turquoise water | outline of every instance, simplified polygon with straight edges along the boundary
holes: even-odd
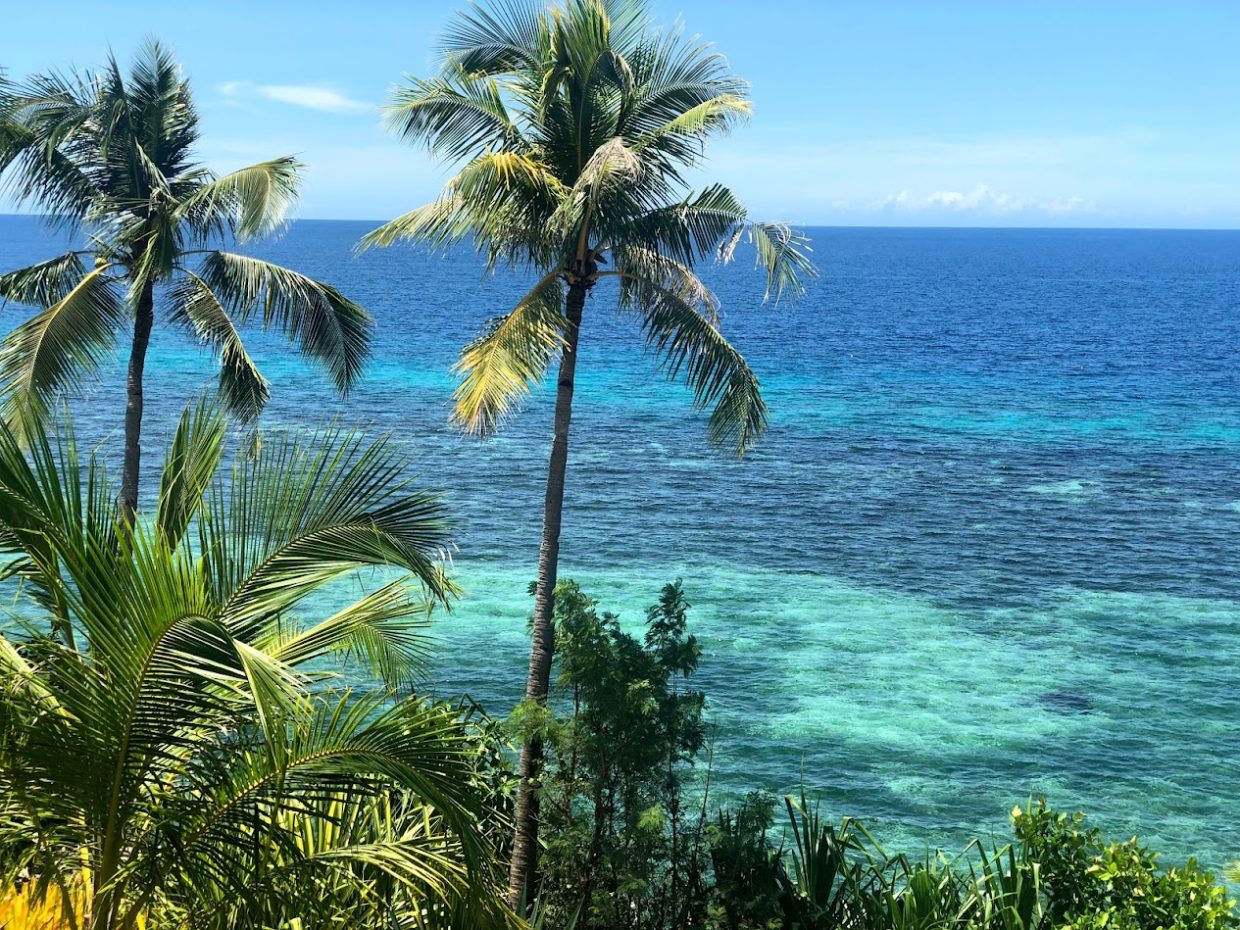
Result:
[[[616,315],[602,286],[586,319],[561,571],[636,623],[664,581],[683,576],[706,652],[700,676],[717,730],[714,778],[724,791],[793,789],[801,780],[836,813],[862,816],[897,847],[957,846],[972,835],[1003,832],[1008,809],[1038,792],[1062,807],[1081,807],[1112,834],[1143,834],[1176,859],[1194,853],[1215,867],[1240,855],[1240,234],[1176,232],[814,229],[822,280],[798,307],[762,307],[758,280],[743,263],[709,273],[725,304],[725,327],[763,379],[772,413],[771,435],[742,463],[706,448],[703,417],[641,357],[634,322]],[[445,426],[454,351],[517,294],[522,276],[484,277],[471,255],[442,260],[404,249],[352,259],[349,248],[368,224],[302,222],[262,252],[338,284],[377,316],[376,356],[361,391],[342,406],[321,377],[259,335],[251,347],[274,387],[269,423],[313,422],[342,413],[392,430],[417,453],[424,482],[444,489],[458,522],[455,572],[470,594],[438,623],[433,685],[445,694],[467,691],[497,714],[508,709],[524,685],[526,588],[534,572],[551,407],[544,390],[486,444],[456,436]],[[209,359],[167,330],[157,334],[148,393],[150,435],[166,433],[182,403],[210,380]],[[120,426],[122,371],[118,362],[76,411],[82,428],[96,437]],[[29,219],[0,218],[0,269],[53,254],[55,248]]]

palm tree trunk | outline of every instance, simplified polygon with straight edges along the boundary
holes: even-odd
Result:
[[[559,547],[575,372],[580,325],[589,283],[582,281],[570,286],[566,302],[567,325],[558,376],[553,437],[544,504],[544,517],[536,588],[531,650],[525,700],[546,704],[554,649],[553,597],[557,579]],[[536,885],[540,800],[540,779],[543,760],[542,739],[527,736],[523,743],[519,763],[519,788],[514,819],[515,826],[507,895],[509,905],[514,909],[533,902]]]
[[[153,323],[153,284],[147,283],[139,296],[135,316],[134,332],[128,371],[124,458],[119,512],[126,523],[132,522],[137,506],[141,452],[140,439],[143,411],[143,378],[146,355]]]

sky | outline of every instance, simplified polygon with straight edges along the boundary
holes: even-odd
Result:
[[[1240,0],[987,0],[763,0],[649,0],[652,16],[713,42],[752,88],[754,119],[710,148],[711,161],[696,181],[720,180],[734,187],[758,218],[813,225],[1240,228]],[[0,0],[0,63],[13,78],[54,67],[94,67],[111,48],[124,61],[147,36],[156,36],[174,49],[191,79],[202,116],[204,161],[221,171],[279,155],[296,154],[308,165],[299,217],[385,220],[433,198],[449,172],[386,133],[378,109],[402,76],[433,73],[435,39],[462,0],[296,0],[181,2],[126,0],[100,2]],[[0,197],[0,213],[14,205]]]

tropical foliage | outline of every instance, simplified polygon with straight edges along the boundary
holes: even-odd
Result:
[[[1040,800],[1013,810],[1011,843],[973,842],[959,856],[890,854],[859,821],[828,822],[803,793],[782,802],[758,792],[719,805],[712,794],[705,694],[690,685],[702,655],[680,581],[664,586],[640,633],[556,574],[577,353],[588,296],[607,281],[647,352],[709,412],[709,438],[743,454],[762,436],[767,415],[757,376],[719,331],[719,302],[696,274],[702,261],[729,261],[748,238],[772,298],[798,293],[813,272],[804,238],[784,225],[753,222],[730,189],[687,185],[709,141],[749,115],[746,87],[711,48],[654,25],[638,0],[498,0],[461,14],[444,35],[440,73],[399,89],[388,112],[395,130],[457,168],[439,199],[373,231],[366,246],[412,240],[443,248],[469,240],[486,258],[531,272],[535,285],[461,353],[454,417],[465,430],[487,435],[558,360],[556,407],[525,699],[507,724],[418,694],[430,615],[459,594],[443,566],[449,531],[437,496],[410,483],[408,459],[392,441],[332,427],[308,437],[274,435],[230,456],[226,415],[252,424],[269,393],[239,334],[252,321],[282,333],[347,391],[357,380],[371,339],[369,315],[330,286],[226,248],[277,229],[296,195],[301,165],[285,157],[217,177],[195,160],[198,122],[188,84],[165,49],[150,43],[125,75],[112,57],[99,73],[0,81],[0,166],[11,194],[84,238],[85,248],[0,276],[0,298],[41,308],[7,338],[0,354],[0,583],[13,600],[0,631],[0,929],[14,930],[545,928],[623,930],[1234,930],[1240,925],[1229,892],[1193,861],[1168,869],[1136,838],[1118,844]],[[218,352],[221,401],[186,410],[169,445],[150,508],[139,509],[138,484],[145,358],[157,310]],[[84,457],[52,398],[79,389],[132,326],[120,511],[102,452]],[[504,732],[523,744],[515,781]]]
[[[784,800],[786,845],[773,846],[767,838],[774,808],[770,801],[751,795],[734,818],[723,813],[710,834],[715,877],[707,899],[708,925],[728,930],[856,928],[862,930],[1048,930],[1070,927],[1225,929],[1237,925],[1229,894],[1191,862],[1182,870],[1157,870],[1152,856],[1144,851],[1135,859],[1128,854],[1141,848],[1135,840],[1122,844],[1102,844],[1096,831],[1083,829],[1080,814],[1071,817],[1051,811],[1041,801],[1013,811],[1014,841],[1002,846],[975,841],[958,857],[936,852],[919,857],[889,854],[861,824],[846,818],[840,825],[828,824],[805,798]],[[1071,908],[1062,906],[1073,888],[1079,895]],[[1116,858],[1128,860],[1117,872],[1107,871]]]
[[[544,907],[562,919],[576,914],[578,927],[677,926],[693,924],[693,902],[699,899],[706,850],[698,827],[698,808],[686,795],[686,782],[705,737],[702,692],[683,687],[696,668],[701,647],[686,630],[688,604],[679,583],[667,585],[646,616],[644,635],[640,638],[622,629],[617,615],[602,611],[574,582],[560,583],[555,597],[558,652],[555,704],[563,709],[544,724],[552,765],[544,779],[545,851],[541,859]]]
[[[766,276],[768,297],[798,292],[813,271],[803,237],[785,225],[752,222],[737,195],[718,183],[695,193],[686,184],[685,173],[702,162],[705,143],[748,117],[747,84],[729,73],[724,56],[671,30],[656,30],[643,4],[627,0],[572,0],[561,7],[519,0],[474,7],[458,17],[443,36],[441,73],[396,90],[387,119],[400,137],[423,144],[446,163],[465,162],[438,199],[372,231],[363,244],[384,246],[405,239],[445,247],[468,240],[488,258],[539,272],[538,283],[461,355],[456,417],[466,429],[488,434],[576,335],[574,319],[587,292],[600,280],[616,281],[621,309],[632,317],[669,376],[685,379],[701,405],[711,407],[710,436],[743,451],[759,438],[767,417],[755,375],[719,332],[718,300],[693,270],[702,260],[731,260],[741,236],[749,236]]]
[[[461,353],[454,416],[466,430],[492,433],[506,412],[559,360],[554,435],[549,464],[527,699],[546,701],[554,646],[551,605],[556,584],[577,350],[588,296],[599,282],[614,282],[618,303],[666,374],[689,385],[698,406],[710,408],[709,437],[744,454],[760,437],[768,419],[757,376],[719,329],[719,301],[694,271],[702,261],[731,259],[741,239],[748,236],[765,276],[767,297],[798,293],[813,271],[805,239],[786,225],[753,222],[738,196],[720,183],[692,191],[686,173],[703,162],[706,143],[748,117],[747,87],[712,48],[655,25],[640,0],[570,0],[549,8],[534,0],[500,0],[462,13],[443,35],[440,73],[397,90],[387,111],[394,131],[459,169],[438,199],[379,227],[363,244],[385,246],[403,239],[443,248],[469,240],[493,264],[506,262],[536,275],[535,285]],[[523,744],[509,901],[532,895],[537,868],[539,741],[532,737]]]
[[[51,397],[79,389],[113,347],[118,333],[131,331],[122,505],[131,514],[137,504],[145,359],[159,298],[167,322],[209,345],[219,356],[221,394],[231,413],[248,422],[257,417],[268,398],[268,385],[244,346],[239,328],[255,320],[293,341],[302,353],[325,366],[342,394],[355,384],[368,351],[372,321],[365,311],[332,287],[280,266],[222,248],[276,230],[296,197],[301,166],[293,157],[274,158],[219,177],[196,160],[199,122],[188,82],[167,50],[152,42],[141,51],[127,76],[112,56],[99,73],[67,76],[58,73],[38,74],[19,84],[0,83],[0,169],[16,202],[34,205],[56,223],[85,233],[85,247],[0,276],[0,298],[42,309],[9,335],[0,354],[0,385],[7,394],[7,414],[44,408]]]
[[[1127,930],[1230,930],[1240,925],[1230,894],[1192,860],[1178,867],[1160,868],[1157,855],[1138,841],[1108,842],[1079,815],[1056,813],[1040,800],[1012,811],[1013,840],[1005,845],[977,840],[955,857],[937,851],[918,857],[888,852],[862,824],[850,818],[831,824],[805,796],[784,798],[778,824],[775,798],[755,792],[708,815],[711,794],[702,720],[705,695],[682,684],[695,671],[702,651],[687,627],[687,601],[679,583],[668,585],[648,612],[640,640],[571,581],[556,590],[557,684],[549,710],[533,721],[543,732],[549,751],[544,789],[545,829],[541,915],[549,927],[661,930],[692,927],[726,930],[1053,930],[1064,928]]]
[[[493,884],[478,781],[479,736],[456,709],[420,699],[408,691],[421,665],[428,609],[454,595],[438,559],[448,537],[436,497],[407,483],[404,457],[386,440],[369,442],[348,431],[328,430],[310,445],[290,438],[268,440],[257,455],[223,466],[225,428],[222,416],[203,406],[184,415],[163,467],[157,508],[128,527],[115,513],[113,489],[98,458],[80,461],[71,431],[59,439],[33,418],[25,421],[26,453],[13,430],[0,426],[0,541],[8,557],[6,575],[20,584],[16,625],[0,640],[0,878],[13,893],[5,905],[10,918],[105,930],[114,928],[284,926],[294,917],[302,927],[494,925],[507,922]],[[331,669],[342,664],[379,676],[380,687],[349,690]],[[381,567],[388,580],[368,594],[335,583]],[[340,604],[329,616],[313,616],[327,596]]]

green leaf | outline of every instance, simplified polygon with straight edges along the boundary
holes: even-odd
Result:
[[[347,394],[357,381],[369,352],[373,323],[369,314],[359,305],[349,300],[333,287],[272,263],[232,253],[217,251],[206,257],[198,276],[222,306],[228,308],[241,324],[258,314],[265,328],[282,332],[303,354],[326,366],[341,394]]]
[[[541,379],[548,365],[564,344],[564,332],[568,322],[562,313],[563,289],[558,275],[547,275],[528,292],[508,314],[492,322],[485,333],[463,349],[455,370],[464,376],[455,393],[454,420],[468,431],[484,435],[494,432],[505,413]]]
[[[231,414],[243,423],[256,421],[270,397],[269,385],[246,350],[240,334],[221,301],[201,277],[187,272],[172,292],[172,321],[192,332],[219,354],[220,368],[219,384],[220,394]]]
[[[71,252],[56,258],[5,274],[0,276],[0,296],[6,301],[43,308],[64,300],[87,272],[78,252]]]
[[[176,216],[187,220],[204,237],[213,232],[229,230],[241,241],[266,235],[278,229],[284,222],[289,210],[297,200],[303,164],[291,155],[248,166],[205,183],[179,205]]]
[[[204,400],[195,408],[184,411],[167,453],[160,477],[160,490],[155,526],[170,546],[176,546],[202,504],[204,494],[214,478],[223,453],[223,443],[226,426],[224,418]]]
[[[64,298],[18,327],[6,337],[0,351],[0,379],[5,385],[8,417],[23,406],[39,409],[56,393],[80,390],[86,377],[95,371],[103,357],[113,348],[115,332],[125,324],[125,311],[107,274],[111,267],[105,264],[97,267],[82,278]]]

